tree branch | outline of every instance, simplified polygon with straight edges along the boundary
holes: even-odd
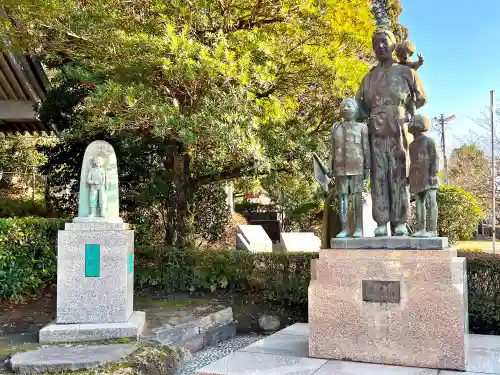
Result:
[[[215,182],[225,181],[234,179],[246,176],[264,176],[272,172],[291,172],[292,167],[288,165],[273,169],[270,171],[258,171],[256,167],[254,162],[247,165],[244,165],[229,169],[219,173],[213,173],[198,177],[193,179],[193,182],[197,185],[203,185]]]
[[[229,33],[241,30],[246,30],[250,29],[254,27],[261,27],[265,25],[284,22],[286,18],[280,17],[274,17],[276,18],[256,19],[244,19],[242,18],[237,20],[234,26],[230,27],[221,25],[210,29],[198,30],[194,31],[196,36],[201,39],[202,35],[208,33],[215,33],[219,31],[223,31],[225,33]]]

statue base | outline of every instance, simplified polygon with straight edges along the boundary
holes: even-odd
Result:
[[[123,223],[123,219],[119,217],[115,218],[95,217],[76,217],[73,219],[73,223]]]
[[[144,312],[138,311],[134,311],[128,320],[124,323],[100,323],[78,324],[58,324],[54,322],[41,329],[39,333],[39,343],[44,344],[73,343],[99,341],[111,340],[124,338],[128,338],[136,341],[141,334],[146,324],[146,316]]]
[[[332,249],[382,249],[405,250],[445,250],[449,249],[448,237],[421,237],[399,236],[384,236],[382,237],[343,238],[332,238],[330,245]]]
[[[80,335],[78,327],[86,331],[81,335],[94,335],[98,339],[109,336],[111,331],[115,337],[120,330],[128,336],[132,330],[138,334],[143,324],[140,318],[144,313],[133,311],[134,282],[134,232],[128,229],[128,224],[104,222],[74,222],[65,224],[65,230],[58,231],[57,282],[57,306],[56,323],[40,331],[40,340],[45,340],[49,337],[73,330],[76,336]],[[100,330],[99,325],[103,334],[94,333]],[[66,333],[62,335],[70,339]]]
[[[383,250],[354,249],[350,250],[321,250],[318,258],[311,261],[311,280],[308,293],[309,324],[310,330],[309,355],[316,358],[429,368],[465,370],[468,340],[467,274],[465,258],[458,258],[455,250]]]

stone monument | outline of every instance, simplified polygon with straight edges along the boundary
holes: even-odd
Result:
[[[74,218],[72,223],[65,223],[65,230],[59,230],[58,237],[57,281],[57,313],[55,322],[43,328],[39,334],[39,342],[44,343],[92,341],[122,338],[137,338],[145,323],[145,312],[133,311],[134,275],[134,233],[119,216],[118,178],[116,156],[111,145],[104,141],[94,141],[86,148],[81,172],[78,217]]]
[[[436,172],[437,158],[431,149],[432,142],[420,133],[425,132],[425,119],[414,111],[426,102],[424,91],[416,72],[411,66],[397,63],[393,58],[395,39],[391,32],[382,30],[373,35],[373,47],[379,63],[363,79],[357,97],[359,108],[359,118],[367,120],[371,154],[371,195],[373,203],[373,217],[377,224],[374,238],[331,238],[331,249],[320,250],[319,259],[312,260],[308,301],[310,337],[309,342],[309,357],[347,361],[345,360],[417,367],[465,370],[468,337],[467,279],[465,258],[459,258],[455,249],[449,247],[447,238],[436,237],[437,204],[431,203],[432,220],[430,233],[425,232],[424,210],[426,195],[432,195],[437,188]],[[420,200],[420,231],[416,237],[407,235],[406,223],[409,203],[408,194],[409,148],[413,167],[410,176],[412,190]],[[416,136],[413,145],[409,147],[408,125]],[[388,223],[395,228],[396,236],[387,236]]]

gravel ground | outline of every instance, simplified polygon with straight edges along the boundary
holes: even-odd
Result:
[[[247,346],[261,339],[266,336],[254,334],[248,334],[246,335],[239,335],[214,347],[210,347],[194,354],[193,359],[187,363],[179,375],[193,375],[195,371],[211,363],[228,355],[237,350]]]

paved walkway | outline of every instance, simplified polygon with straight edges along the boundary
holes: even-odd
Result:
[[[308,349],[309,330],[307,324],[299,323],[238,350],[196,371],[195,375],[235,375],[242,374],[263,375],[294,375],[298,374],[305,375],[445,375],[477,375],[491,374],[500,375],[500,336],[470,335],[467,372],[452,371],[392,366],[341,361],[332,361],[308,357],[309,347]]]

